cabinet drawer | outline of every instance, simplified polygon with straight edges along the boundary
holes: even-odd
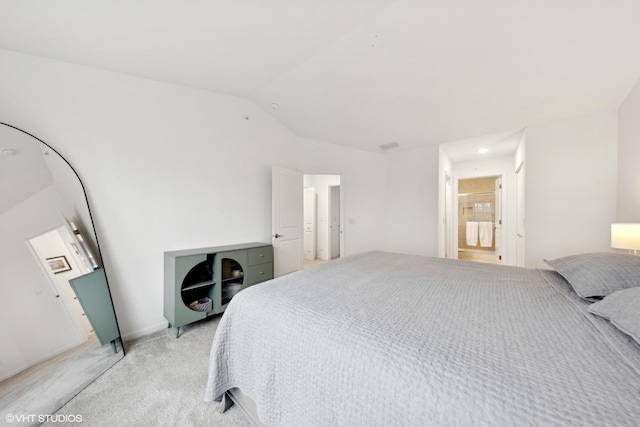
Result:
[[[267,263],[273,263],[273,250],[271,246],[263,246],[265,247],[252,248],[247,251],[248,255],[248,265],[251,266]]]
[[[266,263],[260,265],[248,267],[245,272],[245,283],[247,286],[268,280],[273,278],[273,263]]]

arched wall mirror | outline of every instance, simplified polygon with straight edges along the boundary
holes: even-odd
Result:
[[[24,131],[0,122],[0,325],[0,409],[6,414],[52,414],[85,387],[125,355],[89,207],[83,185],[71,165],[50,146]]]

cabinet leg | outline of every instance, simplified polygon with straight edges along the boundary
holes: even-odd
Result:
[[[180,327],[176,327],[176,339],[179,338],[180,334]]]
[[[114,339],[113,341],[111,341],[112,348],[115,355],[117,353],[117,349],[116,342]]]

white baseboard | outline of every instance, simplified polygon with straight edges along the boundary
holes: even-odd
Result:
[[[151,326],[127,333],[122,335],[122,341],[125,342],[139,338],[159,331],[163,329],[167,329],[168,325],[168,321],[164,321]]]

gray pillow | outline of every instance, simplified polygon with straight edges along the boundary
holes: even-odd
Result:
[[[587,253],[551,260],[543,260],[549,265],[555,268],[571,285],[577,294],[582,298],[603,297],[622,289],[640,286],[640,256],[636,256],[617,253]]]
[[[640,343],[640,287],[636,287],[615,292],[596,303],[589,305],[588,310],[593,313],[611,321],[616,327],[633,338],[636,342]]]

